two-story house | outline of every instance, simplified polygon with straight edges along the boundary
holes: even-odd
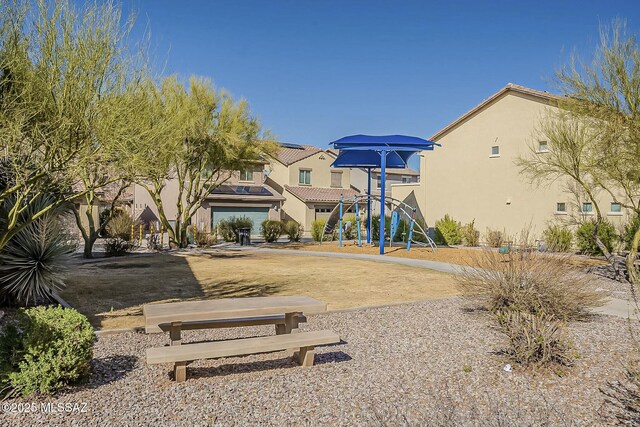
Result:
[[[578,200],[566,190],[568,181],[561,179],[538,186],[531,183],[529,177],[523,175],[515,160],[523,156],[546,156],[553,148],[537,130],[541,119],[549,112],[557,111],[558,96],[513,84],[509,84],[428,138],[443,145],[422,155],[420,169],[421,179],[419,184],[393,187],[394,198],[415,198],[430,227],[447,213],[464,224],[475,219],[475,226],[483,233],[487,227],[506,231],[508,235],[515,236],[524,228],[531,226],[533,235],[538,237],[550,222],[562,222],[572,216],[589,218],[594,216],[593,201],[585,198]],[[626,220],[627,212],[607,194],[599,193],[597,201],[607,219],[618,226]]]
[[[264,182],[265,181],[264,172],[267,162],[256,162],[252,168],[246,170],[229,172],[229,178],[208,195],[194,216],[191,221],[201,229],[213,230],[222,219],[242,216],[250,218],[253,222],[252,234],[258,235],[260,231],[260,224],[267,219],[280,220],[280,212],[284,197]],[[175,224],[177,209],[178,186],[176,180],[168,180],[165,188],[162,193],[163,206],[170,223]],[[146,190],[138,185],[134,185],[133,208],[137,218],[146,208],[148,216],[150,211],[157,216],[157,208]]]
[[[332,168],[331,164],[335,159],[335,155],[328,151],[313,146],[290,144],[283,144],[270,166],[266,183],[280,193],[286,199],[282,206],[282,220],[288,220],[292,219],[303,225],[305,232],[310,232],[312,223],[315,219],[326,219],[339,201],[342,195],[345,200],[352,200],[359,192],[351,188],[350,169],[342,169]]]

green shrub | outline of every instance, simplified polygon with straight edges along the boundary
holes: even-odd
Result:
[[[453,219],[447,214],[440,220],[436,221],[435,226],[435,243],[441,245],[457,245],[461,243],[462,239],[461,228],[461,224]]]
[[[393,239],[394,242],[398,242],[403,241],[403,232],[408,236],[409,229],[409,225],[402,217],[399,221],[397,229]],[[371,230],[372,232],[372,240],[377,242],[379,239],[380,215],[373,215],[371,220],[372,220]],[[385,238],[388,238],[389,233],[391,226],[391,216],[385,216]]]
[[[594,221],[587,221],[580,226],[576,232],[576,243],[580,252],[580,253],[593,256],[602,255],[602,252],[595,242],[592,236],[595,225]],[[609,251],[613,251],[614,244],[618,237],[617,236],[615,228],[609,221],[604,220],[599,224],[597,235],[600,240]]]
[[[217,228],[218,230],[218,234],[222,237],[224,241],[229,242],[234,242],[236,239],[236,237],[232,227],[230,221],[226,219],[223,219],[218,222]]]
[[[318,242],[322,241],[324,228],[326,223],[326,220],[322,219],[317,219],[312,222],[312,227],[311,231],[312,237],[314,241]]]
[[[501,246],[505,243],[506,238],[505,237],[505,232],[503,231],[487,228],[485,237],[487,245],[490,247],[497,248]]]
[[[284,232],[284,225],[281,221],[273,220],[264,220],[261,225],[261,234],[267,243],[271,243],[276,242]]]
[[[105,256],[110,257],[114,257],[121,256],[125,255],[132,250],[136,246],[131,242],[117,237],[115,238],[110,238],[105,241]]]
[[[343,226],[347,226],[345,225],[350,222],[350,226],[344,229],[343,235],[343,239],[350,240],[355,239],[357,231],[356,227],[357,227],[356,219],[355,215],[349,215],[344,217],[343,218]]]
[[[475,220],[471,220],[473,221],[461,227],[460,233],[461,235],[463,245],[469,247],[474,247],[479,246],[480,233],[475,227]]]
[[[253,228],[253,221],[249,218],[245,216],[237,217],[234,216],[227,219],[220,220],[218,223],[218,232],[225,241],[230,242],[239,242],[239,238],[238,231],[239,228]]]
[[[624,227],[622,235],[622,239],[625,250],[630,250],[633,239],[636,232],[640,227],[640,214],[635,214],[632,218]]]
[[[544,242],[548,251],[555,252],[568,252],[572,249],[573,234],[570,229],[558,226],[550,226],[544,230],[543,235]]]
[[[50,395],[69,384],[75,383],[89,375],[93,348],[94,332],[86,317],[73,309],[40,306],[26,310],[17,327],[10,327],[5,329],[1,338],[3,344],[0,353],[3,359],[0,365],[3,370],[0,374],[1,388],[11,390],[10,394],[19,394],[27,396],[37,392]]]
[[[285,222],[284,230],[285,234],[287,234],[290,242],[299,242],[302,237],[304,233],[304,227],[300,224],[293,220]]]
[[[51,211],[28,225],[11,239],[0,255],[0,300],[21,305],[34,304],[39,300],[50,300],[52,291],[64,289],[65,285],[62,274],[64,270],[64,260],[75,248],[70,244],[61,224],[56,212]]]
[[[564,339],[562,323],[543,313],[534,314],[516,311],[508,311],[497,315],[500,326],[509,339],[509,344],[505,352],[508,357],[514,362],[523,365],[532,365],[543,366],[551,364],[557,364],[567,366],[573,366],[573,356],[570,344]]]

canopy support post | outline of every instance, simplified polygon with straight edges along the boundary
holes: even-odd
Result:
[[[367,168],[368,173],[367,184],[368,182],[367,191],[367,226],[366,224],[367,232],[367,244],[371,244],[371,167]]]
[[[387,150],[380,150],[381,162],[381,182],[380,197],[381,201],[380,214],[379,241],[379,250],[380,255],[384,255],[384,251],[385,237],[384,233],[385,229],[385,195],[386,173],[386,166]]]
[[[342,247],[343,229],[343,196],[341,193],[339,203],[339,247]]]

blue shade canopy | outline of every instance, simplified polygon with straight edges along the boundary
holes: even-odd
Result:
[[[429,150],[433,150],[434,145],[440,145],[430,141],[416,137],[400,135],[387,135],[383,136],[361,135],[354,135],[341,138],[331,143],[329,143],[339,150],[338,156],[332,164],[333,167],[354,167],[377,168],[381,167],[381,160],[380,151],[387,151],[386,168],[405,168],[410,157],[418,151]]]

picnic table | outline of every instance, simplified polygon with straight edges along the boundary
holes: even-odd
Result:
[[[326,304],[313,298],[304,296],[273,296],[208,300],[153,304],[144,305],[143,310],[145,322],[145,333],[169,332],[170,346],[147,349],[147,364],[174,362],[174,379],[179,382],[186,380],[186,365],[194,360],[244,355],[285,350],[292,356],[298,349],[298,358],[301,365],[308,366],[313,364],[315,346],[340,342],[338,335],[331,331],[319,331],[299,333],[298,324],[307,321],[305,314],[317,314],[327,310]],[[188,344],[182,344],[182,331],[186,330],[251,326],[274,324],[276,336],[271,336]]]

